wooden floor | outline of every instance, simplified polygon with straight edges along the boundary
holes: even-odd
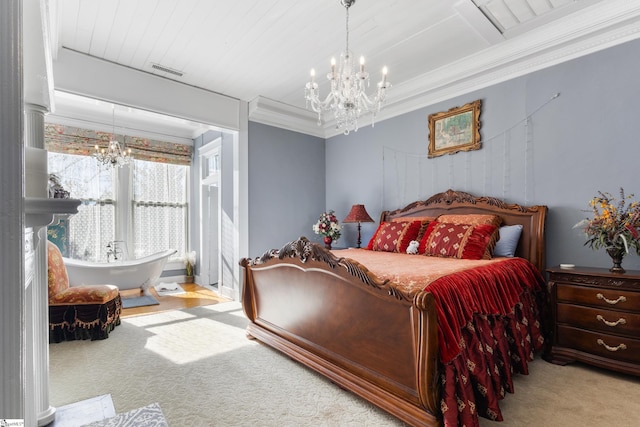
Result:
[[[177,295],[159,296],[153,287],[150,288],[150,293],[158,300],[160,304],[156,305],[128,308],[122,310],[121,317],[122,318],[178,309],[190,308],[226,302],[230,300],[220,296],[215,292],[211,290],[193,283],[185,283],[180,285],[187,293]],[[140,292],[137,288],[132,290],[122,290],[120,293],[122,298],[140,296]]]

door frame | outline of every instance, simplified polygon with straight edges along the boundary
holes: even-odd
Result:
[[[199,273],[199,282],[206,286],[216,283],[219,292],[221,285],[221,271],[220,267],[222,259],[221,246],[221,221],[220,217],[221,205],[221,156],[222,152],[221,147],[222,138],[219,137],[201,147],[199,151],[200,171],[201,173],[199,185],[200,201],[200,215],[199,215],[201,235],[200,242],[200,256],[201,267]],[[210,209],[211,205],[210,194],[212,185],[217,187],[216,198],[217,199],[215,205],[217,206],[215,230],[215,242],[210,241],[212,223],[207,219],[211,218]],[[212,243],[217,249],[216,262],[218,266],[217,270],[217,277],[211,277],[211,253]]]

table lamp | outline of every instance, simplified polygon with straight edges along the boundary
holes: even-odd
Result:
[[[357,241],[357,248],[361,248],[361,222],[374,222],[367,212],[363,204],[354,204],[346,218],[342,221],[345,223],[358,223],[357,230],[358,230]]]

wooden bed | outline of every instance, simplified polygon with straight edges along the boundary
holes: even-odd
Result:
[[[438,328],[438,309],[432,292],[422,291],[409,295],[393,281],[382,280],[356,261],[335,256],[332,252],[302,237],[278,250],[272,250],[257,258],[241,260],[244,280],[242,294],[243,309],[250,322],[247,328],[248,336],[259,340],[322,374],[340,386],[357,394],[410,425],[440,426],[444,424],[441,394],[442,364],[439,359]],[[441,214],[498,214],[507,225],[521,224],[523,228],[515,255],[531,262],[539,274],[545,269],[545,242],[544,231],[547,208],[543,206],[525,207],[506,203],[494,198],[476,197],[466,193],[449,190],[400,209],[381,213],[381,222],[404,217],[435,217]]]

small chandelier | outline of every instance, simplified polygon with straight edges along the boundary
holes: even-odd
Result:
[[[331,85],[331,91],[324,100],[320,99],[318,85],[315,80],[315,70],[311,68],[310,80],[305,86],[305,93],[306,105],[318,114],[318,126],[322,124],[322,115],[324,111],[333,111],[336,122],[336,129],[342,129],[345,135],[358,130],[358,119],[363,113],[371,112],[373,127],[376,115],[384,104],[386,97],[386,91],[391,85],[387,80],[387,67],[382,68],[382,79],[377,85],[377,91],[371,99],[365,92],[369,85],[369,75],[365,70],[365,65],[364,57],[360,57],[359,70],[355,66],[353,59],[353,54],[349,49],[349,7],[354,4],[356,0],[339,0],[346,10],[346,50],[340,54],[340,63],[336,64],[335,58],[331,58],[331,71],[326,75]]]
[[[99,165],[102,166],[110,165],[113,167],[120,167],[131,162],[131,148],[125,150],[124,143],[121,145],[117,140],[115,133],[115,105],[113,105],[113,131],[107,148],[101,148],[97,145],[95,145],[95,151],[93,155],[97,160]]]

